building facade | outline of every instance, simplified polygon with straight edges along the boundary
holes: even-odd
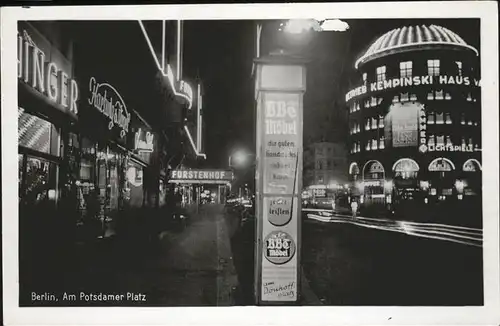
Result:
[[[481,118],[480,67],[478,50],[467,44],[459,35],[444,27],[434,25],[404,26],[393,30],[379,37],[356,62],[355,67],[359,73],[359,83],[346,94],[346,102],[349,115],[350,160],[348,172],[363,205],[380,205],[393,209],[400,204],[411,202],[427,205],[468,201],[477,201],[481,194]]]
[[[308,145],[304,152],[304,188],[313,185],[324,185],[339,184],[341,185],[348,181],[347,168],[347,151],[344,144],[329,142],[319,142]]]
[[[137,21],[121,22],[18,22],[18,86],[19,198],[21,238],[35,230],[43,228],[48,234],[60,233],[68,236],[69,242],[109,237],[116,234],[130,212],[164,207],[168,200],[167,190],[169,169],[180,164],[185,156],[196,156],[197,149],[187,127],[189,120],[187,111],[193,102],[194,93],[182,79],[175,76],[171,80],[154,61],[154,53],[148,45],[147,33]]]

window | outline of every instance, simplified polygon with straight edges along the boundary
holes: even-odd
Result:
[[[465,100],[469,101],[472,101],[472,98],[471,93],[468,93],[467,99]]]
[[[363,73],[362,78],[363,78],[363,82],[367,82],[367,73]]]
[[[445,100],[451,100],[451,95],[448,93],[446,93],[445,96]]]
[[[370,101],[368,98],[366,101],[365,99],[364,106],[365,108],[369,108],[370,106]]]
[[[443,90],[439,90],[441,91],[436,91],[435,94],[435,99],[438,100],[442,100],[444,98],[443,95]]]
[[[402,78],[409,77],[411,78],[412,76],[412,61],[408,61],[404,62],[400,62],[400,74]]]
[[[405,102],[409,101],[409,93],[402,93],[401,96],[401,102]]]
[[[428,146],[434,146],[435,144],[435,139],[434,135],[430,134],[428,137]]]
[[[377,105],[377,99],[375,97],[371,97],[371,106],[373,107]]]
[[[446,146],[452,146],[451,136],[450,138],[450,136],[446,136]]]
[[[436,124],[443,124],[444,122],[444,114],[442,113],[437,113],[436,116]]]
[[[378,126],[380,128],[384,128],[384,119],[382,115],[379,115]]]
[[[440,135],[442,136],[436,136],[436,144],[439,146],[444,146],[445,142],[444,135]]]
[[[462,62],[460,61],[456,61],[457,69],[457,74],[458,76],[462,76]]]
[[[386,66],[376,67],[377,77],[377,82],[386,80]]]
[[[365,129],[366,130],[370,130],[370,122],[369,118],[366,122]]]
[[[371,142],[369,139],[366,144],[366,148],[365,146],[366,151],[370,151],[371,149]]]
[[[427,115],[427,124],[434,124],[435,122],[435,114],[433,112],[429,112]]]
[[[379,141],[379,149],[384,149],[385,147],[385,138],[386,137],[382,136]]]
[[[433,76],[439,76],[440,72],[440,60],[437,59],[427,60],[428,70],[428,75]]]
[[[373,139],[372,142],[372,148],[373,150],[377,150],[378,148],[378,141],[375,139]]]
[[[445,113],[445,123],[448,124],[452,124],[451,115],[450,113]]]
[[[360,130],[360,125],[358,122],[357,127],[357,131],[359,134]]]
[[[431,90],[431,92],[429,92],[427,96],[427,100],[433,100],[434,98],[434,94]]]
[[[461,115],[461,124],[464,125],[465,125],[466,121],[465,123],[465,115],[463,112]]]
[[[371,121],[371,129],[377,129],[378,124],[377,122],[377,118],[372,118]]]
[[[410,97],[410,101],[417,101],[417,97],[416,94],[411,94]]]

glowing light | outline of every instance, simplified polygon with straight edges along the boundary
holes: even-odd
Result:
[[[471,50],[478,56],[478,50],[469,45],[459,36],[450,30],[440,26],[432,25],[428,27],[424,25],[420,26],[413,26],[395,29],[388,32],[383,35],[369,47],[365,54],[356,61],[355,66],[356,70],[358,68],[360,63],[368,61],[370,57],[375,56],[383,52],[388,52],[395,49],[411,47],[419,47],[423,45],[450,45],[467,48]],[[416,39],[413,37],[414,29],[416,30]],[[396,35],[399,35],[399,39],[395,42]]]
[[[348,23],[338,19],[326,19],[321,25],[321,29],[324,31],[346,31],[350,28],[348,24]]]

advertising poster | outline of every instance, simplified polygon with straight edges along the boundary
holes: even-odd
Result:
[[[297,291],[298,265],[297,252],[298,226],[300,207],[300,178],[302,138],[302,118],[300,94],[286,93],[267,93],[263,95],[262,110],[261,138],[263,163],[262,169],[263,197],[262,224],[262,250],[261,301],[285,302],[296,301],[298,297]]]
[[[418,135],[419,127],[418,129],[419,119],[420,107],[414,103],[397,103],[390,106],[390,114],[392,122],[392,147],[407,147],[418,146]]]

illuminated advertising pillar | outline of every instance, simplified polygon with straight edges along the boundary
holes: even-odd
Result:
[[[257,103],[256,140],[257,165],[256,170],[256,219],[257,217],[255,291],[257,304],[292,304],[299,301],[300,274],[301,205],[303,137],[303,95],[306,89],[306,69],[304,60],[282,54],[278,54],[256,59],[256,99]]]

